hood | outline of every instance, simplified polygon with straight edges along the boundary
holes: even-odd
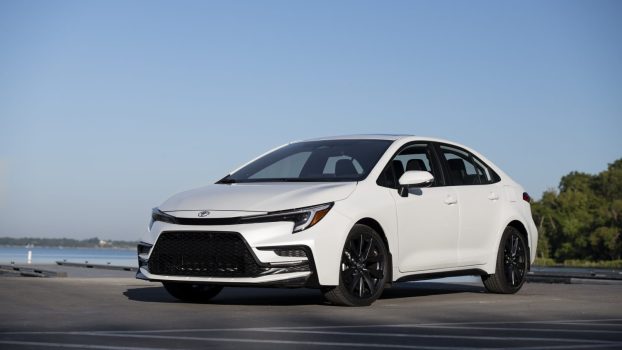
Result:
[[[337,201],[347,198],[356,188],[356,182],[330,183],[285,183],[249,183],[215,184],[177,194],[164,202],[158,209],[165,211],[186,211],[203,210],[226,211],[246,211],[269,212],[310,206]]]

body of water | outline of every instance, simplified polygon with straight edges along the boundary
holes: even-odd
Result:
[[[136,249],[90,248],[73,248],[51,247],[34,247],[30,248],[22,247],[0,247],[0,264],[13,264],[23,265],[28,263],[28,251],[32,253],[32,264],[55,264],[56,261],[62,261],[78,263],[105,264],[120,266],[137,266]]]

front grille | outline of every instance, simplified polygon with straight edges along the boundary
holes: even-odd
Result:
[[[164,232],[160,236],[149,259],[149,271],[154,274],[165,275],[214,277],[254,277],[269,269],[258,264],[240,234],[235,232]]]

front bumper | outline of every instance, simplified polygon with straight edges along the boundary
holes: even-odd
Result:
[[[276,275],[268,275],[256,277],[237,278],[228,278],[185,276],[166,276],[150,274],[147,269],[141,268],[137,273],[136,278],[151,281],[158,281],[156,282],[169,281],[195,283],[200,283],[231,286],[255,286],[278,287],[306,287],[315,288],[320,285],[312,283],[312,272],[299,272]]]
[[[297,260],[289,262],[263,263],[257,258],[239,233],[235,232],[224,232],[202,231],[189,232],[183,231],[168,231],[162,233],[157,243],[150,255],[150,260],[139,254],[139,269],[136,278],[152,281],[169,281],[216,284],[225,285],[253,285],[295,287],[318,287],[312,251],[307,246],[294,246],[260,247],[259,251],[271,251],[280,254],[295,255]],[[141,243],[139,247],[139,252],[145,250],[145,244]],[[171,249],[171,237],[175,240],[174,244],[176,248]],[[219,238],[228,241],[224,247]],[[231,241],[239,244],[231,245]]]
[[[139,269],[136,278],[152,281],[169,281],[239,286],[318,287],[322,285],[336,285],[338,281],[338,274],[342,248],[351,224],[349,220],[333,209],[321,222],[309,229],[296,233],[292,233],[293,224],[289,222],[276,222],[235,225],[213,226],[197,226],[179,225],[156,222],[142,240],[146,246],[153,244],[153,248],[139,255]],[[162,269],[155,264],[158,247],[168,233],[181,233],[200,236],[214,232],[240,236],[259,269],[251,273],[232,273],[228,275],[227,271],[235,271],[235,267],[227,264],[228,254],[239,257],[241,253],[223,249],[219,250],[218,264],[208,263],[207,267],[190,264],[183,260],[177,260],[177,269]],[[306,254],[283,254],[282,250],[302,250]],[[204,268],[212,272],[202,273]],[[213,272],[214,265],[218,270]]]

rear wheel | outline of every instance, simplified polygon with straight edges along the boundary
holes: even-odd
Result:
[[[185,302],[205,302],[216,296],[224,288],[220,286],[200,284],[169,282],[161,282],[169,294],[178,299]]]
[[[505,294],[512,294],[517,292],[521,288],[525,281],[528,268],[529,259],[527,245],[524,235],[514,227],[508,226],[504,232],[500,244],[497,259],[495,274],[481,277],[486,288],[489,292]]]
[[[389,255],[386,246],[378,233],[368,226],[357,224],[351,230],[346,240],[342,253],[340,268],[339,286],[324,288],[323,292],[326,299],[337,305],[354,306],[367,306],[372,303],[381,295],[388,277]]]

